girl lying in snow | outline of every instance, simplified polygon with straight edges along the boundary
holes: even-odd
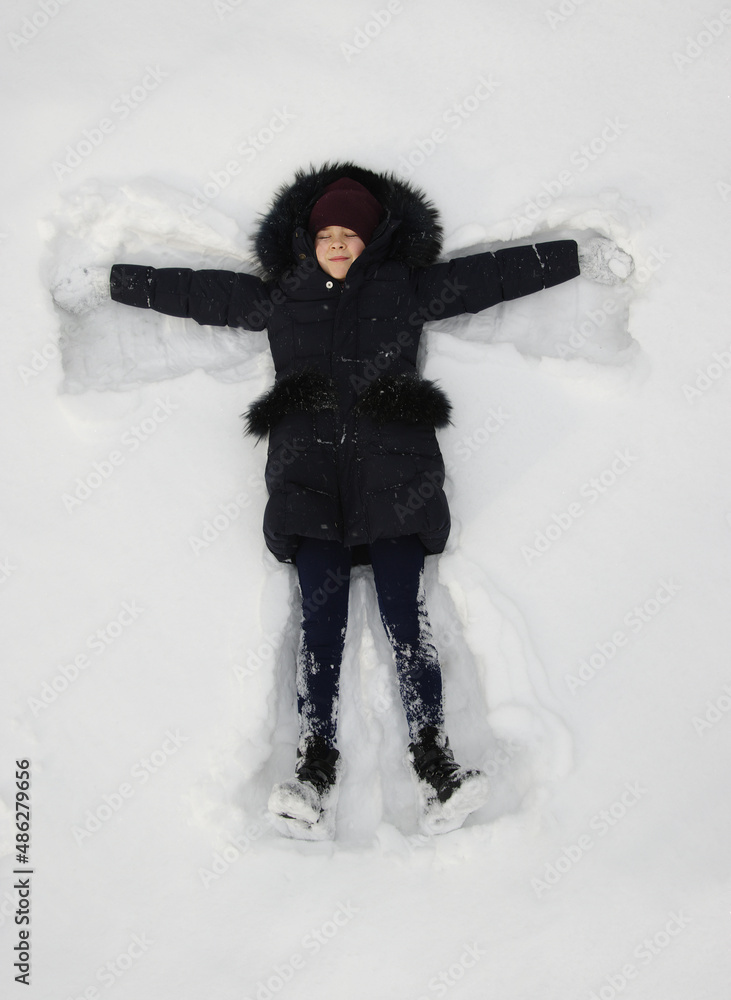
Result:
[[[410,737],[409,758],[420,795],[423,832],[442,832],[458,828],[469,813],[483,805],[488,793],[486,775],[456,763],[445,732],[439,657],[432,641],[423,589],[424,556],[443,551],[451,526],[444,490],[444,466],[434,430],[449,423],[450,404],[440,387],[416,374],[417,351],[424,322],[469,313],[552,286],[582,274],[608,285],[627,278],[633,269],[632,259],[608,239],[562,240],[489,252],[438,263],[442,232],[435,209],[417,189],[391,175],[379,174],[346,162],[301,172],[278,192],[254,239],[262,277],[220,270],[163,269],[117,264],[111,269],[111,297],[118,302],[210,324],[267,332],[276,371],[275,385],[251,406],[246,416],[248,432],[260,438],[268,435],[267,484],[269,496],[264,518],[266,544],[278,560],[296,565],[302,597],[302,630],[297,665],[297,689],[300,735],[294,778],[274,787],[268,803],[274,823],[282,833],[307,840],[333,836],[340,761],[336,745],[339,675],[345,639],[351,566],[371,563],[381,616],[392,647]]]

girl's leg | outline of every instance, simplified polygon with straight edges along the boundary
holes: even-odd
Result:
[[[432,641],[423,590],[424,548],[416,535],[371,544],[371,555],[382,619],[394,649],[401,695],[408,721],[410,738],[409,754],[417,785],[421,809],[420,826],[425,834],[448,832],[461,826],[465,818],[484,804],[488,795],[487,777],[478,770],[462,768],[455,760],[445,733],[442,699],[442,679],[437,653]]]
[[[302,744],[313,737],[319,737],[332,747],[335,743],[337,720],[340,669],[347,623],[351,552],[338,542],[303,538],[297,554],[296,563],[302,597],[302,630],[297,665],[297,692]]]
[[[433,643],[423,589],[424,548],[417,535],[410,535],[395,539],[381,540],[371,543],[370,550],[381,618],[394,651],[400,692],[407,719],[411,741],[416,741],[425,727],[434,727],[442,733],[444,726],[442,695],[442,675],[437,652]]]

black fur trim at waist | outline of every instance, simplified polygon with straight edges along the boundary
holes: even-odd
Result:
[[[246,422],[246,433],[262,438],[285,416],[292,411],[299,410],[313,413],[325,409],[337,409],[337,396],[332,378],[315,368],[304,368],[282,378],[256,400],[242,416]]]
[[[443,427],[449,425],[452,408],[450,401],[445,393],[435,382],[420,378],[415,374],[406,372],[394,375],[383,375],[365,389],[358,399],[357,408],[379,424],[394,421],[399,421],[410,424],[428,424],[435,427]]]

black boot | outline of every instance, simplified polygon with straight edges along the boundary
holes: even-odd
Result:
[[[277,785],[273,788],[268,805],[273,824],[280,833],[300,839],[319,840],[330,839],[334,836],[335,814],[340,768],[339,763],[340,753],[322,737],[313,736],[306,739],[297,751],[298,760],[295,769],[295,778]]]
[[[488,778],[479,770],[462,768],[455,760],[446,737],[435,725],[422,729],[417,740],[409,745],[410,759],[414,773],[418,780],[421,804],[421,815],[420,824],[423,832],[430,833],[448,832],[461,826],[468,814],[484,805],[488,794]]]
[[[312,783],[321,796],[334,785],[337,777],[337,765],[340,755],[338,750],[322,737],[314,736],[305,740],[304,749],[298,748],[297,753],[298,760],[294,770],[299,781],[306,781]]]

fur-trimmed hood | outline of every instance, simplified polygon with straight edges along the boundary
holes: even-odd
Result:
[[[425,267],[436,262],[441,251],[443,233],[436,209],[421,190],[402,180],[392,173],[377,173],[350,162],[336,162],[298,171],[293,182],[282,186],[276,194],[268,211],[264,213],[253,237],[254,249],[265,280],[278,280],[297,263],[293,243],[297,229],[305,233],[312,208],[327,186],[345,175],[364,185],[384,207],[384,216],[374,235],[373,240],[388,226],[398,223],[393,230],[388,258],[412,267]]]

